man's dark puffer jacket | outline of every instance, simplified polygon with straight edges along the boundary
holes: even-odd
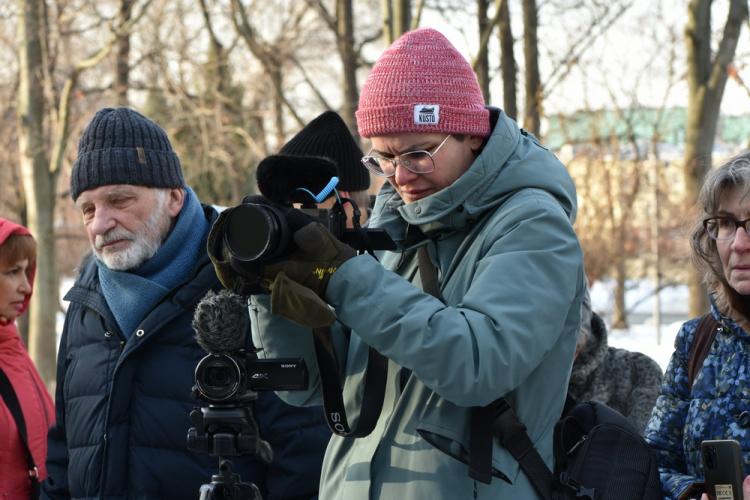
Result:
[[[191,397],[195,365],[206,353],[196,344],[191,322],[196,305],[208,289],[219,290],[220,286],[208,257],[204,252],[190,280],[177,287],[154,308],[140,324],[136,334],[126,341],[106,304],[100,289],[94,259],[87,258],[74,285],[65,298],[70,301],[59,350],[56,398],[56,425],[50,430],[47,466],[49,475],[43,486],[42,498],[109,499],[198,499],[200,485],[211,482],[211,475],[218,472],[218,458],[187,451],[186,446],[190,410],[199,404]],[[272,392],[262,393],[252,407],[262,437],[271,443],[275,460],[267,467],[251,456],[230,457],[242,480],[256,483],[265,499],[316,498],[322,458],[330,435],[320,408],[296,408],[284,404]],[[209,223],[213,222],[218,214],[211,208],[204,207]]]

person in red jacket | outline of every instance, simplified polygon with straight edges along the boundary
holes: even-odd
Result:
[[[52,400],[39,374],[29,356],[18,333],[15,321],[27,308],[32,292],[36,258],[36,243],[27,229],[4,218],[0,218],[0,369],[5,376],[0,375],[0,388],[6,379],[12,388],[23,416],[27,435],[28,449],[37,469],[30,470],[25,446],[13,415],[7,403],[8,399],[4,392],[0,398],[0,476],[0,498],[22,499],[31,497],[34,486],[32,476],[36,475],[36,481],[41,481],[46,475],[45,463],[47,450],[47,432],[54,420],[54,408]]]

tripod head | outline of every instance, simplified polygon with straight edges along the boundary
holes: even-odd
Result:
[[[202,485],[200,489],[200,500],[262,500],[260,492],[255,484],[242,482],[239,475],[234,473],[231,461],[224,457],[251,454],[267,465],[272,461],[273,455],[270,445],[259,436],[257,425],[252,415],[250,406],[227,404],[196,408],[191,411],[190,416],[193,426],[188,430],[187,447],[192,451],[219,457],[219,473],[212,476],[211,483]]]
[[[194,408],[189,415],[194,426],[188,430],[187,445],[191,451],[208,454],[212,456],[236,456],[250,454],[257,456],[262,462],[267,464],[272,461],[273,455],[270,445],[259,436],[258,429],[249,406],[225,405],[227,406],[209,405],[208,407]]]

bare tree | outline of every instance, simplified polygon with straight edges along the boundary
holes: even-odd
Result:
[[[537,35],[538,17],[536,0],[522,0],[523,9],[525,78],[525,97],[524,128],[539,137],[540,133],[540,122],[542,90],[539,70],[538,55],[539,51]]]
[[[684,175],[686,203],[691,204],[697,199],[697,195],[704,176],[710,168],[714,142],[721,103],[728,75],[728,69],[733,60],[742,25],[748,18],[748,0],[731,0],[718,48],[713,52],[711,43],[712,27],[711,14],[712,0],[691,0],[688,5],[688,19],[685,32],[685,39],[687,51],[687,74],[689,94],[684,163]],[[706,291],[698,271],[694,269],[688,278],[690,315],[695,316],[704,314],[708,307]]]
[[[500,15],[498,21],[500,45],[501,59],[500,65],[503,85],[503,104],[505,113],[513,119],[517,119],[517,68],[514,51],[514,42],[508,0],[496,0],[496,8]]]
[[[120,34],[117,41],[115,80],[115,91],[119,106],[128,106],[128,97],[130,66],[129,55],[130,57],[130,32],[127,31]],[[120,23],[123,25],[127,24],[131,18],[134,0],[120,0]]]
[[[335,0],[335,16],[330,13],[322,0],[308,0],[307,2],[316,8],[324,22],[334,34],[337,49],[342,64],[343,102],[341,114],[356,140],[358,140],[358,133],[356,125],[355,112],[358,104],[359,96],[356,73],[359,66],[359,55],[354,43],[354,25],[352,0]]]
[[[48,33],[45,0],[18,0],[21,11],[21,19],[18,26],[19,67],[20,81],[17,110],[19,126],[19,156],[28,213],[28,225],[38,242],[38,252],[36,281],[38,290],[32,297],[29,315],[29,351],[45,381],[52,386],[55,376],[55,315],[57,311],[58,278],[56,264],[54,221],[57,183],[69,138],[71,102],[82,72],[100,63],[112,50],[119,35],[130,29],[140,15],[136,16],[126,24],[117,24],[109,37],[94,54],[73,64],[58,95],[48,78],[54,66],[50,56],[50,46],[41,33]],[[47,156],[48,147],[52,154]],[[150,0],[143,7],[147,7]]]
[[[490,102],[490,86],[489,63],[488,50],[483,50],[475,59],[474,69],[477,75],[479,85],[481,89],[486,102]],[[478,30],[481,36],[486,32],[491,29],[488,25],[487,10],[489,6],[489,0],[476,0],[477,12]]]
[[[30,230],[37,240],[38,249],[36,283],[38,292],[32,296],[29,317],[29,353],[36,363],[42,377],[49,385],[55,378],[55,322],[57,279],[55,265],[53,212],[57,171],[50,171],[46,151],[44,122],[46,109],[44,95],[42,41],[40,34],[44,25],[42,0],[19,0],[21,16],[18,26],[20,84],[17,108],[19,132],[19,153],[23,184],[26,196]]]
[[[382,0],[383,24],[383,32],[387,46],[391,44],[403,34],[413,27],[412,23],[411,8],[411,0]],[[419,10],[421,11],[421,5]]]
[[[241,0],[231,0],[232,20],[237,31],[245,42],[248,48],[264,68],[269,79],[274,93],[274,118],[276,142],[276,148],[281,147],[285,140],[284,113],[285,108],[301,128],[306,123],[286,97],[284,86],[284,66],[292,60],[289,55],[288,42],[285,38],[285,33],[294,33],[299,25],[304,14],[304,9],[299,9],[291,14],[288,24],[274,42],[267,42],[261,37],[250,21],[247,11]]]

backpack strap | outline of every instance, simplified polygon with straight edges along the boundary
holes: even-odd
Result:
[[[27,465],[28,475],[31,482],[31,487],[30,498],[38,498],[39,494],[39,475],[38,468],[35,463],[28,444],[27,430],[21,407],[16,394],[8,378],[2,369],[0,369],[0,393],[16,424],[22,442]]]
[[[693,341],[690,347],[687,361],[688,377],[688,387],[692,388],[693,384],[698,373],[701,369],[706,358],[710,350],[719,328],[719,324],[714,318],[712,314],[708,313],[702,317],[695,331]]]
[[[553,486],[555,482],[555,478],[539,454],[527,433],[525,425],[521,423],[511,406],[504,398],[500,398],[489,405],[493,411],[491,423],[492,434],[499,439],[502,446],[514,457],[536,491],[544,499],[552,499]],[[490,460],[491,458],[491,446],[490,448]]]

